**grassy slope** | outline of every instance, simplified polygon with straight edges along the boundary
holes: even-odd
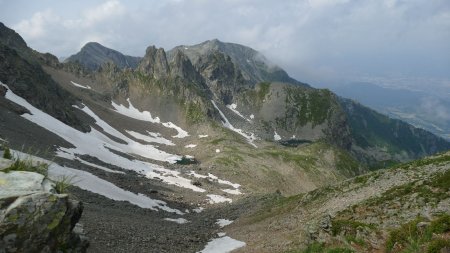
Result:
[[[449,178],[450,172],[450,152],[443,154],[384,170],[374,172],[354,178],[332,186],[324,187],[308,193],[287,197],[274,196],[266,198],[264,207],[253,213],[241,218],[226,230],[234,237],[247,242],[248,247],[241,252],[283,252],[291,250],[295,252],[302,252],[309,245],[318,249],[312,252],[325,252],[329,249],[336,247],[347,248],[357,252],[384,252],[389,247],[385,240],[402,240],[405,236],[396,237],[389,233],[403,224],[410,222],[418,217],[422,217],[425,221],[437,219],[443,214],[450,212]],[[409,242],[404,242],[400,246],[396,245],[393,252],[399,252],[415,243],[420,245],[412,245],[425,251],[433,239],[427,238]],[[440,237],[449,239],[444,234]]]

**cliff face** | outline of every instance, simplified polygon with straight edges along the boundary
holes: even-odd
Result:
[[[41,174],[25,171],[10,171],[6,168],[12,164],[8,160],[0,159],[0,205],[0,252],[85,252],[88,245],[87,239],[82,234],[82,229],[78,222],[81,216],[83,209],[82,203],[69,198],[67,194],[56,194],[53,183]]]

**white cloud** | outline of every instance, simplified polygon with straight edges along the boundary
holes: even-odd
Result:
[[[31,18],[27,20],[23,20],[13,27],[23,36],[31,39],[43,37],[47,35],[47,31],[46,29],[49,24],[53,23],[58,22],[58,18],[55,16],[51,10],[47,10],[42,12],[36,12]]]

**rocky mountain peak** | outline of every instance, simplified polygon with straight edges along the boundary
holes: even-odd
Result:
[[[180,50],[176,50],[172,59],[170,63],[170,71],[172,76],[177,76],[186,79],[190,81],[199,82],[201,82],[202,77],[201,76],[194,67],[188,57]]]
[[[126,68],[130,68],[135,69],[137,66],[141,58],[125,55],[115,50],[106,47],[96,42],[89,42],[84,45],[78,53],[67,58],[64,62],[77,62],[79,63],[88,69],[93,70],[98,70],[104,63],[109,62],[113,63],[122,69]]]
[[[150,46],[146,49],[146,53],[144,57],[141,61],[137,69],[143,73],[158,79],[166,77],[169,75],[170,71],[169,65],[167,59],[166,54],[163,48],[157,48],[153,45],[154,46]]]
[[[28,48],[26,43],[18,33],[17,33],[13,30],[5,26],[4,24],[0,22],[0,42],[8,46],[19,50],[23,50]]]

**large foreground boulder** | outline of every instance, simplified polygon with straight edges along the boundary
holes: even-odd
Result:
[[[77,224],[82,214],[83,206],[81,202],[75,201],[70,199],[67,194],[56,194],[51,183],[44,176],[37,173],[21,171],[0,172],[0,252],[85,252],[88,245],[87,239],[83,234],[79,224]]]

